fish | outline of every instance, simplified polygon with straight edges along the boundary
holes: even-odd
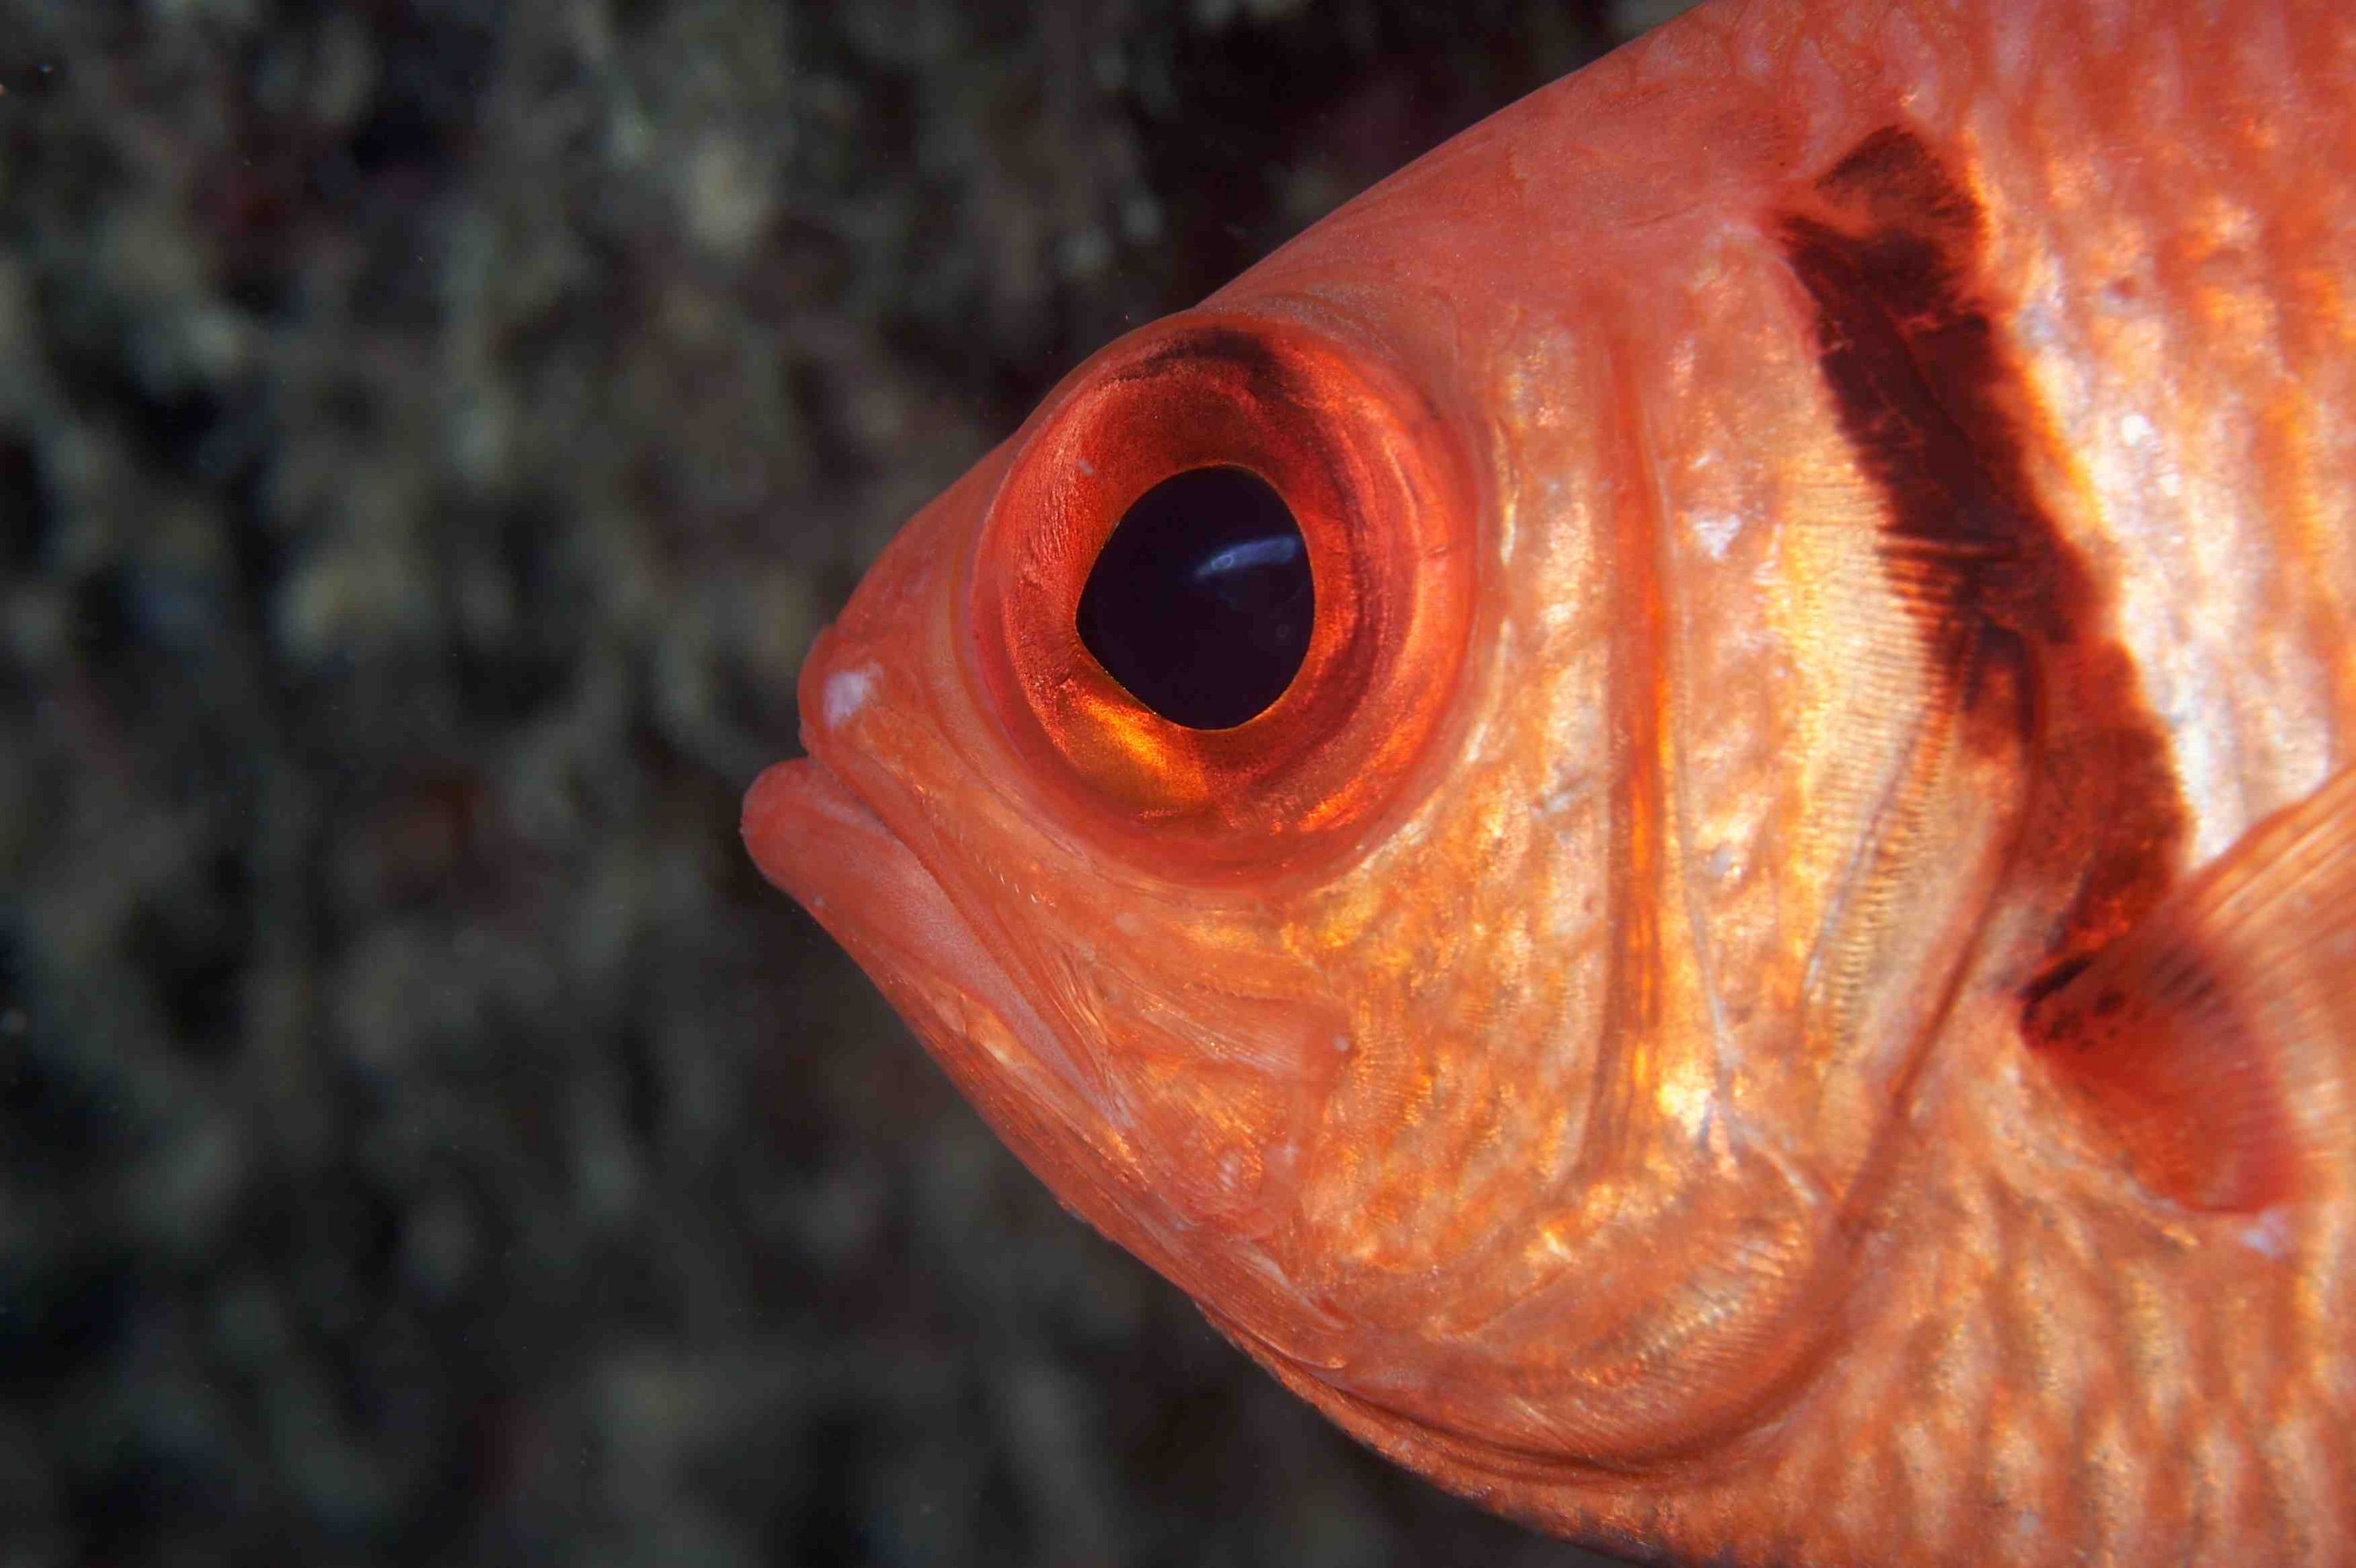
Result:
[[[1643,1561],[1751,1564],[2356,1563],[2356,35],[2337,0],[1711,1],[1462,133],[1319,222],[1202,303],[1105,346],[887,545],[801,671],[802,755],[752,783],[741,825],[753,860],[845,946],[992,1128],[1070,1210],[1185,1291],[1223,1335],[1351,1435],[1440,1486],[1536,1528]]]

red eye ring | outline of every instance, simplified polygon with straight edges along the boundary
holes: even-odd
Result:
[[[1344,845],[1393,795],[1448,704],[1469,625],[1473,558],[1470,475],[1451,431],[1399,374],[1369,350],[1287,317],[1206,312],[1158,323],[1107,348],[1053,393],[1021,437],[983,527],[969,576],[970,630],[983,686],[1016,747],[1094,836],[1157,870],[1199,878],[1299,859]],[[1118,684],[1083,646],[1074,613],[1103,543],[1138,497],[1174,474],[1212,466],[1243,467],[1268,482],[1290,507],[1306,546],[1317,608],[1306,654],[1292,682],[1268,709],[1231,730],[1193,730],[1161,718]]]

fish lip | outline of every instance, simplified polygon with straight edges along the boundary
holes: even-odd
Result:
[[[784,760],[765,769],[747,790],[741,811],[740,834],[751,857],[767,881],[814,912],[830,901],[805,871],[803,859],[787,852],[794,844],[845,837],[887,840],[894,850],[915,858],[877,813],[814,755]]]
[[[740,833],[756,864],[771,882],[790,892],[772,851],[793,820],[814,815],[888,834],[882,819],[813,755],[784,759],[765,768],[747,789],[741,809]]]
[[[1082,1136],[1104,1111],[1100,1086],[1032,1002],[940,879],[844,774],[814,754],[775,763],[755,779],[744,798],[740,828],[749,854],[766,880],[800,903],[851,956],[962,1090],[989,1114],[988,1078],[994,1073],[1019,1080],[1034,1104]]]
[[[868,951],[880,947],[902,962],[917,961],[930,946],[901,921],[875,918],[872,911],[896,903],[905,908],[911,898],[953,911],[946,891],[913,849],[846,778],[813,754],[773,763],[755,779],[744,795],[739,829],[748,852],[766,880],[802,905],[875,976]],[[965,939],[944,944],[948,955],[988,956],[960,915],[955,932],[940,933]],[[985,993],[1007,983],[1004,969],[992,962],[969,976]]]

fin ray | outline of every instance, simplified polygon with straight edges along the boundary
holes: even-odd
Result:
[[[2169,892],[2133,927],[2069,973],[2049,977],[2025,1010],[2024,1030],[2058,1077],[2115,1136],[2128,1168],[2154,1192],[2196,1210],[2252,1210],[2296,1196],[2319,1158],[2342,1157],[2350,1119],[2348,1069],[2356,1051],[2356,769],[2340,773],[2314,795],[2258,824],[2219,859]]]

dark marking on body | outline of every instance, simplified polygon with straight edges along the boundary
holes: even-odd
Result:
[[[2014,874],[2040,879],[2059,908],[2053,939],[2021,997],[2028,1019],[2084,969],[2088,958],[2147,912],[2171,881],[2187,824],[2164,737],[2112,627],[2110,596],[2039,497],[2030,460],[2040,419],[2028,382],[2009,353],[1982,281],[1987,222],[1977,198],[1911,129],[1890,126],[1868,136],[1772,220],[1772,230],[1811,305],[1818,360],[1853,453],[1885,500],[1880,552],[1888,580],[1919,624],[1937,682],[1933,698],[1956,714],[1971,744],[2020,757],[2030,796]]]

